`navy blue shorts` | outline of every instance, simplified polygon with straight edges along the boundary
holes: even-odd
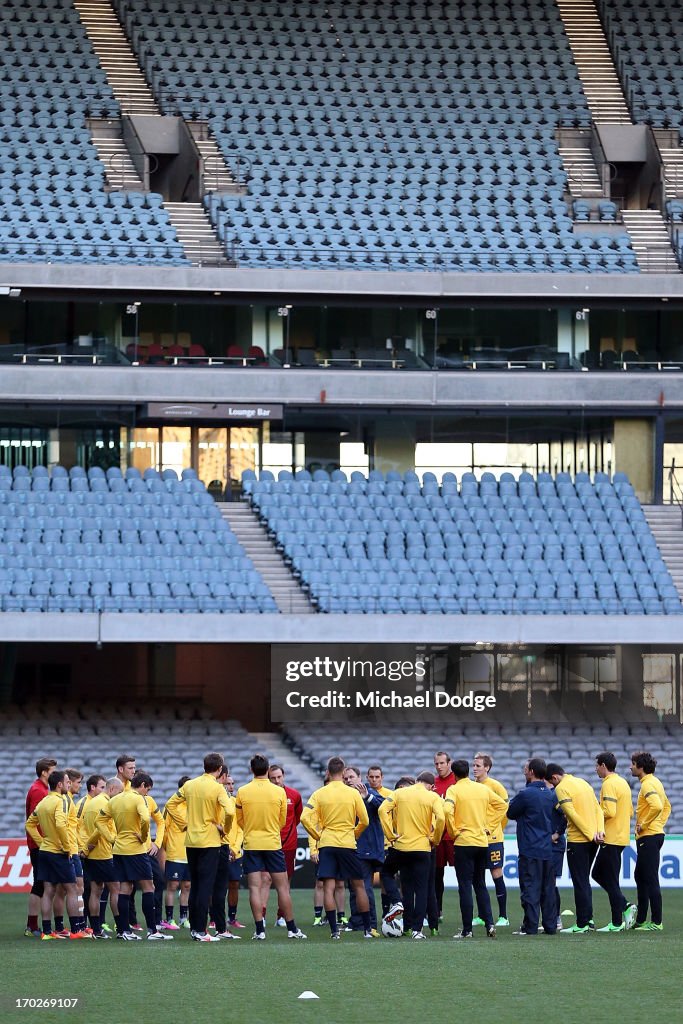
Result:
[[[279,850],[253,851],[244,851],[242,860],[243,864],[243,870],[245,875],[255,872],[267,872],[271,874],[278,873],[286,873],[286,865],[284,853],[281,849]]]
[[[38,877],[40,881],[52,884],[75,884],[76,877],[72,860],[68,853],[56,853],[44,852],[40,850],[38,861]]]
[[[94,859],[85,858],[83,862],[84,876],[87,881],[91,883],[100,884],[109,883],[117,881],[114,866],[113,858],[103,859]]]
[[[114,854],[113,859],[115,875],[116,880],[120,882],[129,882],[153,879],[152,867],[148,853],[134,855],[126,855]]]
[[[166,882],[175,881],[181,882],[186,881],[190,881],[189,867],[187,862],[179,862],[167,860],[165,866],[164,874]]]
[[[355,850],[335,847],[321,847],[319,851],[317,874],[318,879],[333,878],[338,880],[363,879],[363,870],[362,865]]]
[[[228,878],[229,882],[240,881],[242,877],[244,856],[238,858],[229,862],[228,873]]]
[[[504,843],[501,842],[493,843],[488,845],[488,858],[487,867],[491,870],[498,868],[503,868],[504,864]]]
[[[72,854],[71,858],[76,878],[83,877],[84,873],[82,862],[79,854]]]

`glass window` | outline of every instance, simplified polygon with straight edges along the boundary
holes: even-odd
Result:
[[[257,472],[260,470],[259,445],[259,430],[255,427],[231,427],[229,433],[229,475],[232,480],[241,480],[242,473],[246,470],[253,470]]]
[[[272,440],[263,443],[262,450],[262,470],[269,470],[277,476],[278,472],[283,469],[292,470],[293,446],[291,441]],[[271,437],[276,438],[278,435],[272,433]]]
[[[156,427],[151,428],[134,428],[129,431],[129,457],[128,464],[143,473],[148,468],[158,469],[160,464],[160,430]]]
[[[675,676],[675,654],[643,654],[643,702],[645,706],[653,708],[660,714],[673,714],[675,709],[674,704]]]
[[[472,466],[472,445],[468,442],[464,443],[450,442],[418,442],[415,447],[416,472],[420,477],[426,472],[433,472],[440,480],[445,472],[453,472],[459,477],[466,472],[471,472]]]
[[[224,490],[227,483],[227,443],[228,433],[226,428],[222,427],[209,428],[199,427],[197,441],[197,472],[200,479],[206,486],[215,481],[219,482]]]
[[[359,471],[366,475],[369,473],[369,458],[362,442],[340,442],[340,467],[342,471],[348,475],[355,471]]]
[[[183,469],[192,466],[191,449],[191,427],[173,426],[163,426],[162,431],[162,449],[161,453],[162,461],[161,470],[172,469],[180,476]]]
[[[664,502],[680,501],[683,494],[683,443],[665,443],[663,447],[664,451],[663,468]],[[673,482],[671,477],[672,466],[674,477]]]

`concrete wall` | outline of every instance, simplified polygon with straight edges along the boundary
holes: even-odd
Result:
[[[247,728],[254,731],[262,731],[268,729],[270,720],[269,697],[270,665],[270,649],[268,645],[238,643],[227,647],[221,644],[181,644],[176,647],[176,672],[175,681],[179,695],[186,689],[201,688],[204,701],[212,707],[217,718],[224,719],[233,718],[238,720]]]
[[[273,402],[319,408],[323,390],[326,408],[363,409],[401,409],[405,416],[411,409],[438,410],[562,410],[566,409],[609,410],[611,414],[654,414],[661,411],[683,410],[683,372],[669,370],[665,373],[607,372],[570,373],[513,371],[451,372],[362,370],[245,368],[93,367],[46,365],[3,365],[0,381],[0,404],[44,403],[114,403],[129,406],[150,401],[189,402]]]
[[[645,125],[609,124],[611,125],[600,124],[596,128],[607,160],[612,163],[637,163],[646,161],[648,154],[647,139],[649,128]]]
[[[113,646],[158,642],[191,645],[192,652],[182,671],[190,674],[196,670],[192,659],[200,644],[229,645],[282,643],[313,644],[336,643],[377,643],[379,636],[385,643],[426,643],[449,644],[481,642],[487,643],[568,644],[669,644],[680,635],[681,618],[669,616],[582,616],[480,615],[476,616],[416,615],[321,615],[307,616],[282,615],[156,614],[20,613],[6,612],[0,616],[0,642],[35,643],[38,637],[42,643],[85,643],[93,652],[98,641],[105,652]],[[121,671],[112,675],[119,687],[127,676]],[[94,670],[89,676],[91,683],[100,683],[100,677]]]
[[[79,265],[77,275],[70,264],[8,264],[0,267],[0,285],[25,289],[47,289],[78,293],[82,300],[90,288],[100,293],[134,293],[144,299],[145,290],[157,295],[173,293],[176,298],[199,293],[247,294],[274,303],[291,302],[302,296],[316,301],[340,295],[404,300],[404,305],[417,304],[424,309],[436,305],[439,297],[510,299],[515,302],[534,297],[556,301],[566,298],[581,305],[600,297],[634,300],[645,298],[658,302],[664,299],[683,299],[683,274],[505,273],[464,273],[441,271],[430,272],[273,269],[92,265]]]

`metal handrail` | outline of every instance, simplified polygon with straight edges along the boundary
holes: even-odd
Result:
[[[126,173],[130,175],[130,171],[127,167],[127,153],[118,152],[112,155],[109,160],[109,168],[115,173],[120,170],[121,176],[121,191],[126,191]],[[141,184],[137,171],[135,171],[135,176],[137,179],[136,184]],[[116,187],[111,185],[112,190],[117,191]]]
[[[40,242],[27,240],[22,242],[4,241],[0,243],[0,264],[6,255],[20,256],[25,255],[29,258],[42,257],[48,263],[79,257],[84,262],[106,259],[125,259],[127,262],[134,259],[136,263],[143,264],[151,260],[163,263],[169,262],[168,246],[137,242],[115,242],[103,240],[89,240],[81,242],[54,242],[46,241]],[[190,262],[180,254],[171,257],[186,264]],[[83,249],[88,250],[87,258],[83,256]],[[97,248],[97,254],[92,253],[93,248]]]
[[[229,262],[233,267],[270,265],[300,269],[304,264],[309,269],[376,271],[454,272],[459,273],[546,271],[550,273],[565,272],[607,272],[621,269],[621,259],[617,253],[582,253],[570,267],[560,267],[550,253],[493,252],[483,249],[462,249],[449,252],[424,250],[387,250],[340,248],[268,247],[246,247],[234,238],[223,238]],[[92,239],[80,242],[32,241],[7,241],[0,243],[0,262],[8,254],[44,257],[46,262],[58,261],[97,247],[97,255],[88,255],[92,259],[121,257],[143,263],[149,260],[169,258],[167,246],[136,241],[128,243]],[[571,259],[572,253],[558,250],[557,256]],[[670,245],[662,243],[660,248],[665,251]]]

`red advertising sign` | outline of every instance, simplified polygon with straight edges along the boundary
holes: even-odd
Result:
[[[0,838],[0,894],[28,892],[31,888],[32,874],[29,852],[25,836],[18,838]]]

